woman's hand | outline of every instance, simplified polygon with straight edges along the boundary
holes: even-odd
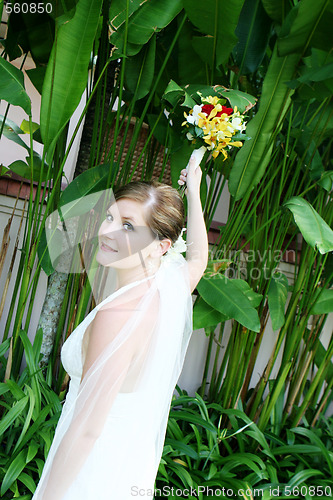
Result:
[[[201,150],[195,150],[192,154],[188,163],[187,168],[182,170],[178,182],[179,185],[183,185],[186,183],[187,190],[186,191],[187,196],[192,195],[192,194],[196,195],[200,194],[200,185],[202,176],[202,172],[200,166],[200,162],[203,155],[197,153]]]

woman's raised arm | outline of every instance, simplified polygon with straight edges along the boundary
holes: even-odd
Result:
[[[188,263],[191,291],[193,291],[200,280],[206,268],[208,259],[208,240],[206,228],[203,215],[200,197],[200,185],[202,172],[198,161],[192,153],[187,169],[182,170],[180,177],[179,184],[186,184],[186,192],[188,204],[187,227],[187,236],[186,240],[187,246],[186,259]]]

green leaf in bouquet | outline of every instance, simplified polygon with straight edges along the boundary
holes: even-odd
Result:
[[[218,86],[214,86],[217,93],[225,98],[229,101],[231,106],[234,108],[237,106],[237,110],[242,114],[254,107],[256,103],[257,99],[253,96],[244,92],[238,90],[228,89],[224,87]]]
[[[196,137],[201,138],[204,136],[204,132],[202,128],[195,126],[194,129],[194,133]]]
[[[177,83],[172,80],[171,79],[162,97],[166,101],[170,103],[173,108],[177,105],[188,106],[186,107],[192,108],[196,103],[189,93],[184,88],[180,87]]]

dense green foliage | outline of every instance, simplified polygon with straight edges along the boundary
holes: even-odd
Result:
[[[0,120],[0,133],[25,149],[26,158],[1,167],[2,175],[10,170],[36,184],[36,199],[46,199],[44,204],[34,202],[32,188],[22,243],[16,245],[6,282],[16,278],[12,293],[2,297],[9,305],[1,351],[1,496],[28,498],[39,476],[59,411],[59,399],[65,375],[58,361],[63,336],[70,333],[92,307],[90,286],[85,273],[62,276],[51,266],[43,230],[46,218],[56,208],[96,191],[124,183],[139,175],[143,180],[170,174],[174,186],[194,147],[180,134],[184,112],[198,90],[209,95],[216,84],[258,101],[248,112],[247,141],[238,153],[232,153],[226,161],[205,158],[202,197],[207,228],[211,228],[221,195],[230,197],[228,219],[211,250],[211,259],[199,287],[194,309],[194,327],[204,328],[208,339],[207,360],[197,398],[179,397],[171,411],[166,444],[157,484],[181,487],[200,484],[229,485],[233,489],[263,487],[262,499],[273,498],[270,488],[277,487],[289,498],[317,498],[307,489],[289,496],[290,487],[332,487],[332,422],[323,418],[332,400],[333,370],[333,336],[322,339],[328,315],[333,311],[333,300],[332,117],[332,40],[333,0],[120,0],[65,0],[55,3],[52,14],[10,13],[0,61],[0,98],[9,104]],[[27,339],[41,268],[49,277],[49,283],[61,282],[58,315],[52,334],[46,380],[38,365],[40,346],[45,344],[39,329],[32,349]],[[28,53],[37,67],[26,72],[42,98],[38,124],[32,121],[31,102],[24,85],[23,69]],[[74,179],[62,192],[65,164],[81,123],[85,121]],[[252,381],[263,340],[269,334],[271,349],[255,387]],[[11,105],[22,107],[28,119],[19,126],[6,116]],[[84,92],[87,100],[73,134],[68,123]],[[287,253],[292,256],[292,271],[287,275],[282,266]],[[35,152],[33,140],[44,146],[41,156]],[[10,62],[23,55],[20,70]],[[146,132],[143,149],[139,149],[143,128]],[[19,260],[17,272],[12,276],[15,257]],[[9,362],[4,358],[11,338]],[[160,158],[161,170],[156,174],[156,159]],[[22,359],[26,359],[27,368],[21,373]],[[265,328],[271,322],[273,333]]]

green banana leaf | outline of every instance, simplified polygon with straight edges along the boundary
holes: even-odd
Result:
[[[287,299],[288,287],[288,279],[284,274],[280,272],[273,273],[272,279],[269,286],[268,295],[268,303],[270,315],[272,323],[273,331],[280,329],[283,325],[285,320],[285,307]]]
[[[260,321],[256,309],[252,306],[251,302],[243,291],[233,281],[222,275],[209,278],[203,277],[200,281],[197,288],[200,295],[208,304],[221,313],[233,318],[245,327],[256,332],[260,332]]]
[[[150,0],[149,2],[145,1],[137,2],[129,2],[129,11],[127,29],[127,35],[126,56],[131,56],[137,54],[141,49],[142,45],[146,44],[155,33],[160,31],[170,23],[179,13],[183,9],[182,0]],[[114,46],[112,58],[116,59],[123,55],[126,32],[126,12],[127,0],[118,0],[115,2],[111,2],[110,17],[110,22],[114,32],[111,34],[110,41]]]
[[[214,43],[216,66],[223,65],[227,63],[231,52],[237,41],[237,37],[235,31],[241,10],[243,6],[244,0],[204,0],[184,0],[184,9],[190,20],[201,32],[214,38]],[[204,49],[207,49],[205,37],[203,37],[205,45]],[[196,40],[197,51],[199,41]]]
[[[41,134],[46,149],[51,157],[58,136],[68,122],[80,101],[83,92],[87,84],[88,70],[94,40],[99,20],[102,0],[78,0],[75,13],[72,19],[59,27],[55,43],[53,47],[47,68],[43,84],[40,117]]]
[[[45,182],[48,178],[47,171],[48,167],[45,163],[42,170],[42,161],[38,153],[34,152],[33,157],[33,162],[31,167],[31,160],[30,156],[26,156],[26,163],[22,160],[17,160],[10,164],[8,168],[15,173],[25,179],[32,180],[38,182]]]
[[[328,19],[332,20],[333,8],[332,0],[316,0],[316,3],[311,0],[303,0],[297,3],[288,16],[293,19],[291,23],[286,22],[278,41],[278,53],[282,56],[296,52],[303,53],[307,48],[309,43],[309,39],[312,39],[312,46],[320,49],[330,51],[333,42],[332,33],[332,27],[330,23],[324,21]],[[305,28],[309,32],[304,40]]]
[[[60,196],[59,207],[60,208],[64,219],[84,214],[93,208],[99,198],[99,192],[105,190],[110,169],[111,169],[110,163],[105,163],[89,169],[78,176],[67,186]],[[114,179],[116,174],[116,167],[113,167],[111,177],[111,183]],[[88,197],[93,194],[98,194],[95,196]]]
[[[31,102],[29,97],[25,90],[23,73],[17,68],[0,56],[0,100],[4,99],[7,103],[21,107],[30,117],[31,113]]]
[[[320,294],[318,298],[314,303],[311,309],[311,314],[319,315],[322,314],[327,314],[333,312],[333,289],[325,289],[320,291]]]
[[[248,124],[246,134],[253,139],[246,142],[237,154],[230,174],[229,185],[230,192],[236,201],[241,198],[259,182],[269,162],[274,144],[274,138],[281,128],[282,122],[287,110],[293,90],[287,87],[286,83],[293,79],[301,54],[298,50],[298,46],[310,47],[314,37],[316,24],[322,19],[322,12],[317,9],[313,10],[311,1],[306,0],[293,7],[280,32],[281,39],[297,28],[297,46],[292,43],[293,50],[286,51],[287,55],[279,56],[284,52],[279,45],[280,37],[274,49],[268,69],[264,80],[258,113]],[[326,8],[328,3],[324,0],[320,0],[320,4],[325,3]],[[325,47],[330,47],[328,40]],[[280,52],[276,49],[278,45]]]
[[[24,134],[24,131],[16,124],[11,120],[7,118],[3,127],[3,135],[8,139],[23,147],[24,148],[30,153],[30,147],[18,136]],[[0,117],[0,129],[2,125],[4,118],[1,114]]]
[[[271,33],[271,28],[272,22],[263,8],[261,0],[245,0],[235,32],[238,38],[238,42],[233,50],[233,54],[236,63],[239,67],[239,71],[241,75],[249,73],[254,73],[258,68],[264,58]]]
[[[289,7],[290,3],[288,1],[284,0],[261,0],[263,6],[268,15],[272,18],[271,19],[281,24],[286,13],[291,8]]]
[[[142,49],[136,56],[129,58],[125,66],[125,86],[128,91],[136,95],[136,99],[140,99],[146,96],[149,92],[153,82],[154,78],[156,43],[156,38],[154,35],[149,42]]]
[[[295,222],[307,243],[314,249],[318,249],[321,254],[333,251],[333,231],[311,205],[305,200],[299,197],[294,197],[284,203],[284,206],[290,210],[293,214]]]
[[[246,130],[246,135],[252,139],[246,141],[236,156],[235,161],[230,173],[229,184],[229,190],[231,194],[236,200],[240,199],[259,182],[269,162],[273,146],[273,140],[274,136],[281,127],[283,119],[288,108],[291,95],[294,92],[284,84],[292,78],[297,64],[299,60],[299,55],[290,55],[283,58],[279,57],[275,47],[265,78],[258,111],[254,118],[248,123]]]
[[[222,322],[226,321],[230,318],[224,314],[218,311],[213,307],[211,306],[200,297],[196,302],[193,309],[193,330],[215,326]]]

